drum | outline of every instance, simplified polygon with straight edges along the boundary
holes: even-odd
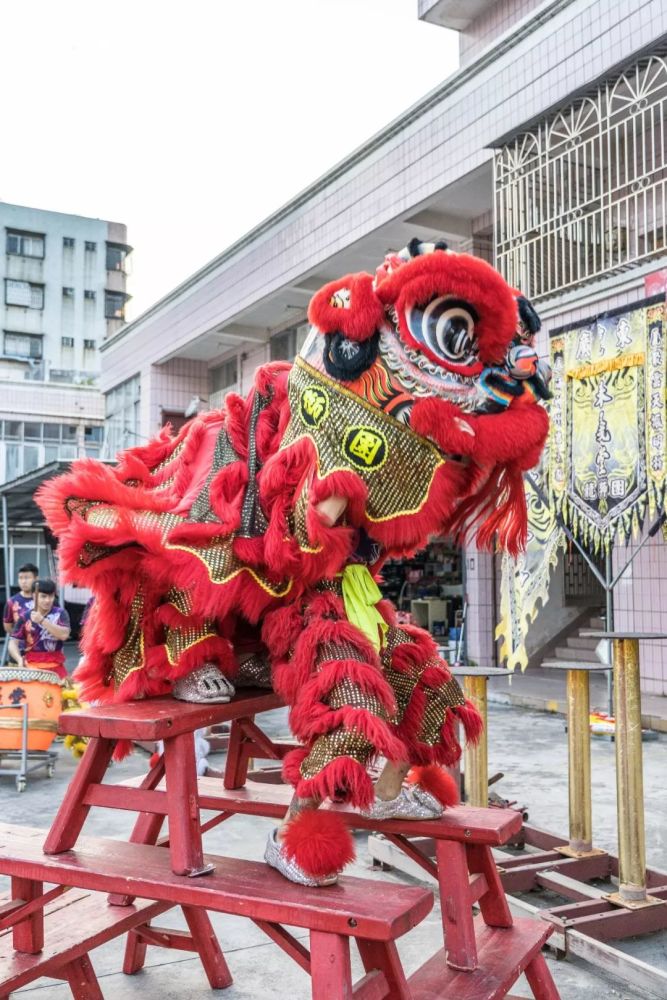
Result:
[[[0,753],[4,750],[22,750],[23,705],[28,705],[28,750],[47,751],[57,734],[58,720],[61,710],[61,694],[62,682],[54,671],[12,667],[0,668]]]

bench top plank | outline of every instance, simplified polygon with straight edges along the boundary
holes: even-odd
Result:
[[[326,803],[323,808],[336,812],[348,819],[352,828],[419,837],[431,837],[492,846],[501,846],[522,828],[522,816],[517,810],[460,806],[446,809],[442,818],[437,820],[410,821],[396,820],[380,821],[364,817],[351,806]],[[220,778],[200,777],[198,783],[200,808],[219,812],[230,811],[282,820],[293,795],[291,786],[276,783],[248,781],[242,789],[226,790]],[[127,787],[137,787],[144,778],[140,776],[121,783]],[[156,788],[164,791],[165,785],[163,780]]]
[[[171,870],[169,852],[159,847],[126,843],[105,838],[79,837],[76,849],[56,855],[44,855],[42,847],[46,831],[0,824],[0,873],[195,907],[258,919],[375,940],[393,940],[407,932],[424,918],[433,907],[433,895],[429,890],[344,876],[337,885],[320,888],[306,888],[287,881],[277,872],[260,862],[206,855],[204,860],[215,865],[215,874],[193,878],[175,875]]]
[[[205,705],[180,701],[170,696],[158,697],[131,702],[103,705],[61,713],[59,720],[59,733],[91,737],[153,741],[228,721],[247,715],[252,715],[282,707],[284,703],[272,690],[249,688],[240,691],[229,703]]]
[[[109,906],[104,895],[84,889],[69,888],[65,893],[45,906],[45,942],[43,950],[37,954],[29,954],[13,951],[11,927],[0,932],[0,989],[3,994],[16,990],[45,975],[55,975],[59,967],[135,927],[160,915],[172,907],[170,903],[139,899],[127,907]],[[8,898],[3,896],[0,902]]]

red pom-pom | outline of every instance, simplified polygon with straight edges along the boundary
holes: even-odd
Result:
[[[341,817],[331,812],[309,809],[300,813],[286,825],[283,841],[287,856],[295,861],[308,875],[320,877],[341,871],[355,856],[353,840],[346,823]]]
[[[161,755],[157,752],[154,752],[149,759],[149,769],[152,770],[156,766],[160,759]]]
[[[436,798],[444,808],[458,805],[460,801],[459,788],[456,781],[450,773],[438,765],[414,766],[409,773],[408,778],[409,783],[417,784]]]

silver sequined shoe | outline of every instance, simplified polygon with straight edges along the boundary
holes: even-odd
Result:
[[[275,827],[269,835],[264,856],[266,863],[277,870],[287,879],[295,883],[310,887],[320,887],[335,884],[338,879],[338,872],[317,878],[309,875],[292,859],[288,858],[282,846],[278,841],[276,835],[277,831]]]
[[[226,678],[215,664],[206,663],[175,682],[172,689],[172,694],[176,699],[197,703],[228,703],[236,692],[232,683]]]
[[[382,800],[377,797],[370,808],[361,812],[364,816],[372,819],[383,820],[395,819],[418,820],[438,819],[443,815],[444,809],[440,802],[432,795],[418,785],[409,784],[403,786],[398,796],[391,800]]]

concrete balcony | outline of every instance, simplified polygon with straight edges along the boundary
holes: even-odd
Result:
[[[496,4],[497,0],[418,0],[418,16],[421,20],[458,31],[465,31],[474,20],[486,13]]]

